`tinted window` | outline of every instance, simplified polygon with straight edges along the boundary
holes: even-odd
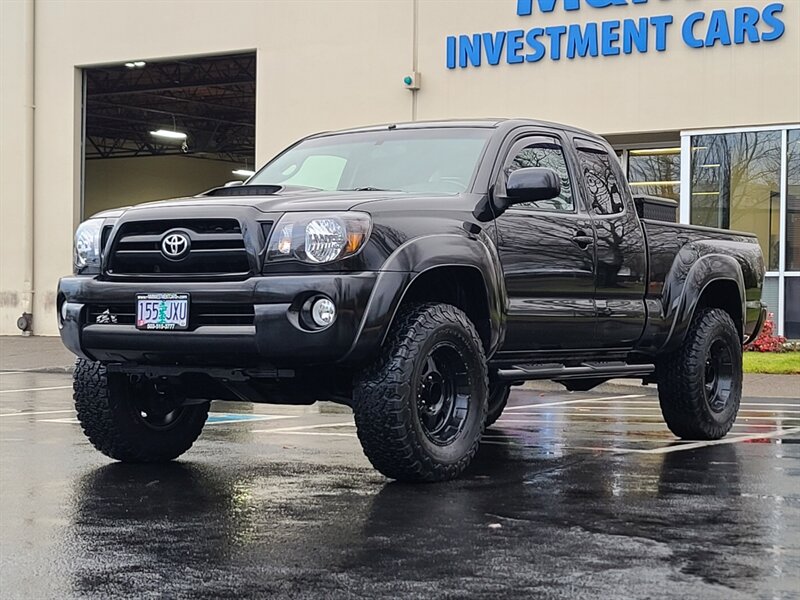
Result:
[[[592,210],[599,214],[616,214],[624,211],[624,204],[616,175],[613,170],[610,156],[605,151],[591,151],[579,148],[578,153],[586,187],[588,201]]]
[[[559,145],[548,143],[537,143],[524,147],[517,152],[506,170],[506,176],[519,168],[538,167],[543,167],[551,169],[557,173],[561,182],[561,192],[559,196],[551,199],[518,204],[514,207],[530,207],[543,210],[574,211],[574,203],[571,184],[563,152]]]

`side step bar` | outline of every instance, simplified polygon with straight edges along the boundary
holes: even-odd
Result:
[[[555,380],[586,379],[603,378],[607,379],[644,377],[655,371],[655,364],[597,363],[586,362],[578,366],[569,367],[562,364],[553,363],[515,366],[511,368],[497,370],[496,379],[503,381]]]

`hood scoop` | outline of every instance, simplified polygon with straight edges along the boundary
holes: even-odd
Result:
[[[276,194],[283,190],[283,186],[277,185],[239,185],[241,186],[221,187],[212,189],[202,194],[202,196],[209,197],[236,197],[259,196],[266,196]]]

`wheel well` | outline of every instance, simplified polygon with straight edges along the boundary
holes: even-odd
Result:
[[[717,280],[710,283],[704,288],[698,301],[695,312],[704,308],[719,308],[725,310],[732,318],[737,327],[740,336],[743,335],[743,319],[740,292],[737,283],[731,280]]]
[[[474,324],[484,346],[488,351],[491,339],[491,325],[486,286],[482,275],[477,268],[466,266],[449,266],[445,267],[436,267],[425,271],[414,279],[405,293],[402,303],[436,302],[450,304],[462,310]]]

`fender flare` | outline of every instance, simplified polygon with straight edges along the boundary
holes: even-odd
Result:
[[[664,288],[662,298],[665,315],[665,322],[669,324],[669,329],[660,351],[670,351],[678,347],[684,339],[694,316],[698,304],[705,291],[711,284],[722,281],[729,281],[735,284],[739,292],[739,303],[743,322],[746,314],[745,285],[741,267],[735,258],[729,255],[714,253],[699,256],[692,263],[688,271],[682,268],[687,262],[682,250],[677,257]]]
[[[426,235],[406,241],[392,253],[381,268],[353,344],[341,361],[358,362],[368,359],[383,343],[396,316],[397,311],[414,281],[423,274],[437,268],[454,267],[475,269],[479,273],[484,284],[490,319],[490,338],[486,356],[490,356],[500,347],[504,335],[507,312],[505,286],[495,245],[484,231],[476,235],[451,233]]]

